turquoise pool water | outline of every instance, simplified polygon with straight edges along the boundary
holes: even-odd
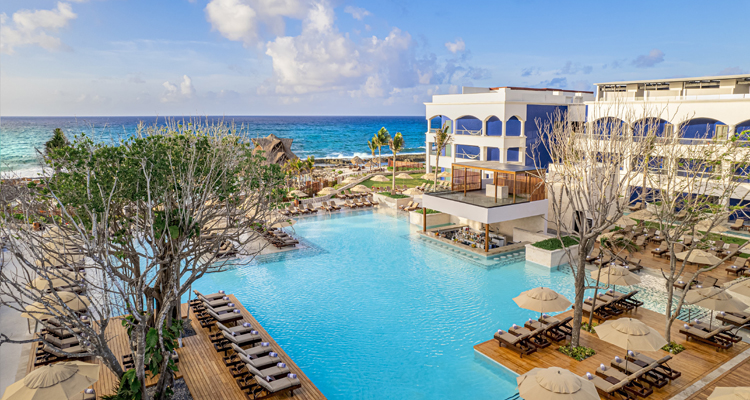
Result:
[[[536,313],[518,308],[512,299],[522,291],[539,286],[550,287],[573,299],[572,279],[568,273],[519,262],[504,265],[481,262],[422,242],[410,233],[414,228],[404,220],[380,213],[365,212],[347,216],[330,216],[299,220],[294,229],[310,248],[285,255],[265,257],[255,263],[204,277],[193,286],[201,291],[213,293],[221,289],[234,294],[260,322],[329,399],[504,399],[516,392],[515,375],[475,354],[473,345],[490,339],[498,328],[506,329],[513,323],[521,324]]]

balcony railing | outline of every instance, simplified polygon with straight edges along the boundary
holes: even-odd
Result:
[[[460,129],[456,129],[454,134],[461,135],[462,135],[482,136],[483,133],[481,129],[479,130]]]

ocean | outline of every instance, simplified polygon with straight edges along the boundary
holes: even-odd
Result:
[[[405,138],[405,148],[401,154],[414,153],[424,153],[426,121],[423,116],[407,117],[375,116],[227,116],[223,117],[206,117],[213,121],[222,120],[246,126],[251,137],[263,137],[272,133],[279,137],[294,139],[292,149],[299,157],[331,158],[368,157],[372,156],[366,144],[381,127],[385,127],[393,135],[400,131]],[[62,128],[70,141],[76,135],[85,133],[97,141],[110,141],[134,134],[137,124],[141,121],[147,124],[163,123],[165,117],[1,117],[0,122],[0,172],[12,171],[22,176],[31,176],[40,169],[37,152],[51,136],[54,128]],[[390,154],[388,147],[382,147],[383,154]]]

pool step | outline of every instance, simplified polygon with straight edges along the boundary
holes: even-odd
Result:
[[[518,392],[513,395],[506,398],[505,400],[517,400],[521,399],[520,396],[520,392],[519,394]]]

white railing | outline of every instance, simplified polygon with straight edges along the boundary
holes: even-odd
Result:
[[[624,101],[628,102],[639,101],[649,101],[672,100],[680,101],[701,100],[735,100],[750,99],[750,94],[716,94],[712,95],[688,95],[680,96],[676,95],[672,96],[640,96],[636,97],[616,96],[606,96],[600,100],[604,102],[611,101]]]
[[[482,136],[483,133],[481,129],[479,130],[471,130],[467,129],[463,128],[465,129],[456,129],[455,133],[461,135],[465,135]]]

